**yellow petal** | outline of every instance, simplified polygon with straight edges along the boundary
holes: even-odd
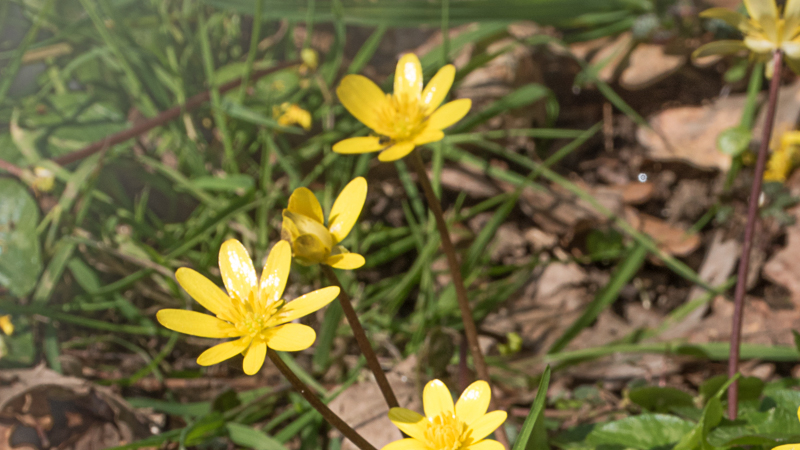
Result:
[[[800,420],[800,406],[797,411],[797,415],[799,422]]]
[[[378,157],[379,161],[384,162],[388,162],[395,161],[401,159],[410,153],[415,147],[414,142],[404,142],[395,144],[380,153]]]
[[[378,125],[379,118],[378,111],[387,105],[388,101],[383,91],[373,82],[364,76],[358,75],[347,75],[342,80],[336,91],[340,101],[347,110],[357,119],[371,129],[375,129]]]
[[[776,41],[777,39],[777,31],[778,9],[775,0],[744,0],[745,6],[751,18],[761,26],[766,34],[771,40]]]
[[[470,437],[472,438],[473,442],[483,439],[494,431],[503,424],[507,417],[507,413],[504,411],[493,411],[479,418],[468,427],[471,431]]]
[[[287,282],[291,265],[291,245],[286,241],[280,241],[274,245],[269,254],[264,268],[262,272],[260,285],[262,301],[268,304],[272,302],[280,300]]]
[[[411,52],[403,55],[397,63],[394,82],[394,90],[393,95],[396,96],[404,95],[413,98],[417,98],[422,94],[423,78],[421,65],[417,56]]]
[[[714,41],[707,43],[695,50],[692,54],[692,58],[699,58],[714,55],[724,55],[733,54],[743,50],[746,50],[747,48],[743,41],[733,40],[721,40],[719,41]]]
[[[434,379],[427,383],[423,391],[423,403],[425,416],[429,418],[434,418],[443,413],[454,414],[454,405],[450,392],[443,382],[437,379]]]
[[[796,37],[799,30],[797,29],[800,24],[800,0],[787,0],[783,10],[783,16],[785,20],[783,41],[790,40]]]
[[[355,253],[342,253],[328,257],[325,264],[338,269],[347,270],[353,270],[361,267],[365,264],[365,260],[362,255]]]
[[[416,137],[414,139],[413,143],[416,145],[421,145],[429,143],[438,141],[443,139],[445,135],[441,130],[430,130],[426,129],[425,131]]]
[[[243,302],[247,302],[250,294],[257,285],[257,279],[253,263],[248,253],[239,240],[231,239],[224,242],[220,248],[219,259],[219,265],[223,281],[230,296]]]
[[[423,441],[415,439],[410,438],[406,438],[400,440],[394,441],[388,444],[381,448],[381,450],[431,450]]]
[[[428,119],[428,130],[441,130],[454,124],[463,118],[469,111],[471,107],[471,99],[459,99],[447,103],[435,111]]]
[[[261,340],[259,340],[252,343],[245,353],[243,364],[243,369],[246,375],[255,375],[262,367],[266,357],[267,343]]]
[[[235,356],[246,350],[251,341],[251,337],[242,337],[240,339],[223,343],[210,348],[203,352],[197,359],[197,363],[202,366],[207,366],[219,363]]]
[[[493,440],[485,440],[472,444],[462,448],[462,450],[505,450],[505,447],[497,441]]]
[[[308,266],[324,262],[329,257],[329,250],[316,235],[305,234],[307,235],[302,235],[293,241],[293,248],[295,259],[297,262],[303,265]]]
[[[5,335],[10,336],[14,333],[14,326],[10,315],[4,315],[0,317],[0,329]]]
[[[198,272],[188,268],[179,268],[176,272],[176,278],[178,282],[189,295],[209,311],[226,320],[233,322],[233,318],[230,314],[231,304],[231,298],[216,285]]]
[[[421,440],[425,440],[425,432],[427,428],[427,423],[425,417],[416,412],[405,408],[394,407],[389,410],[388,416],[391,422],[396,426],[404,433],[413,438]]]
[[[297,227],[291,219],[287,214],[288,210],[284,209],[282,212],[282,216],[281,239],[287,241],[291,243],[301,235],[301,234]]]
[[[785,41],[782,45],[782,49],[786,55],[787,59],[800,59],[800,40],[794,40],[790,41]]]
[[[440,69],[428,83],[422,93],[421,100],[422,104],[425,108],[424,115],[430,115],[444,100],[453,83],[456,71],[454,65],[448,64]]]
[[[745,46],[750,50],[755,53],[761,54],[765,54],[773,52],[776,48],[774,41],[767,39],[761,35],[757,35],[753,36],[749,36],[745,37],[744,42]]]
[[[367,137],[358,137],[350,138],[340,141],[333,145],[332,150],[337,153],[344,154],[356,154],[374,152],[382,149],[387,146],[381,143],[379,138],[374,136],[369,136]]]
[[[322,208],[319,202],[313,193],[308,189],[304,187],[296,188],[290,197],[287,209],[296,214],[300,214],[315,220],[320,224],[324,224],[324,217]]]
[[[233,325],[229,323],[210,315],[192,311],[176,309],[162,309],[157,312],[156,317],[159,323],[168,329],[182,333],[201,337],[214,338],[221,338],[239,336],[240,334]]]
[[[362,177],[357,177],[348,183],[336,199],[332,207],[330,215],[328,228],[334,239],[335,243],[341,242],[350,232],[362,210],[365,203],[367,192],[367,181]]]
[[[491,398],[491,391],[488,383],[482,380],[478,380],[470,385],[465,389],[456,403],[455,407],[455,411],[458,418],[468,425],[486,414]]]
[[[282,214],[284,218],[290,219],[293,223],[297,231],[300,235],[298,238],[304,235],[315,235],[326,249],[329,253],[334,244],[330,231],[325,227],[323,223],[315,220],[304,215],[295,213],[285,209]],[[298,249],[294,248],[296,254]]]
[[[280,317],[276,324],[289,322],[315,312],[328,304],[332,301],[339,295],[340,289],[334,285],[313,291],[287,303],[281,310]]]
[[[704,10],[698,15],[703,18],[708,18],[721,20],[734,27],[744,32],[752,28],[746,17],[739,13],[730,9],[719,7],[715,7]]]
[[[270,329],[265,335],[266,344],[268,347],[278,351],[300,351],[309,348],[313,343],[316,336],[314,331],[311,327],[301,324],[290,323]]]

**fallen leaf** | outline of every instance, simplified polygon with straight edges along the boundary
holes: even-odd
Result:
[[[696,234],[688,234],[685,229],[675,224],[670,224],[658,218],[638,211],[631,207],[627,207],[625,213],[626,220],[635,228],[641,232],[650,236],[656,241],[659,247],[666,253],[677,256],[686,256],[690,254],[698,248],[701,242],[700,237]]]
[[[624,88],[630,90],[637,90],[646,88],[660,81],[679,70],[687,61],[686,55],[678,55],[666,54],[663,45],[641,43],[631,52],[627,66],[620,77],[620,85]]]
[[[786,228],[786,246],[772,256],[763,267],[763,275],[771,281],[784,287],[790,291],[792,302],[796,308],[800,307],[800,260],[797,255],[800,254],[800,220],[796,220],[800,217],[800,207],[796,206],[788,211],[795,219],[795,223]]]

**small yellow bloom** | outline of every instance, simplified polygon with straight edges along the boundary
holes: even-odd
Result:
[[[800,131],[791,131],[782,134],[777,149],[774,149],[767,163],[767,167],[764,173],[764,181],[784,182],[788,176],[800,160]]]
[[[772,449],[773,450],[800,450],[800,444],[786,444],[778,446],[777,446]],[[797,412],[798,420],[800,420],[800,409],[799,407]]]
[[[357,119],[374,131],[377,136],[357,137],[343,140],[333,145],[333,151],[344,154],[363,153],[380,151],[379,160],[384,162],[398,160],[410,153],[416,146],[441,140],[444,136],[443,130],[457,122],[466,115],[471,106],[471,99],[454,100],[440,107],[452,85],[455,74],[454,65],[446,65],[438,71],[423,90],[422,69],[418,56],[406,53],[397,63],[393,94],[384,94],[378,86],[366,77],[359,75],[346,75],[336,91],[343,106]]]
[[[216,316],[187,310],[163,309],[157,312],[157,320],[165,327],[182,333],[209,338],[239,338],[215,346],[203,352],[197,359],[197,363],[203,366],[217,364],[244,352],[243,370],[246,374],[252,375],[258,372],[264,363],[268,347],[278,351],[300,351],[312,346],[316,336],[314,330],[309,326],[289,322],[319,310],[339,295],[339,287],[328,287],[308,293],[288,303],[281,299],[289,274],[291,263],[291,247],[284,241],[277,242],[269,254],[259,282],[251,259],[243,245],[234,238],[223,243],[219,257],[220,270],[227,294],[200,273],[188,268],[179,268],[176,273],[177,280],[190,296]]]
[[[14,330],[14,326],[11,320],[11,315],[4,315],[0,317],[0,329],[4,334],[9,336],[13,334]]]
[[[325,225],[322,207],[312,192],[303,186],[295,190],[290,197],[288,207],[283,210],[282,239],[291,242],[294,256],[298,262],[304,265],[323,263],[336,268],[350,270],[364,266],[365,260],[362,255],[350,252],[338,244],[349,234],[364,206],[367,192],[367,181],[362,177],[357,177],[347,184],[334,203],[330,213],[327,228]]]
[[[503,411],[487,412],[491,396],[490,386],[484,381],[477,381],[468,386],[454,406],[450,391],[440,380],[434,379],[425,386],[423,393],[424,416],[408,409],[395,407],[389,411],[389,418],[401,431],[411,437],[392,442],[381,450],[504,450],[503,445],[494,440],[484,439],[504,423],[508,414]]]
[[[701,13],[700,17],[719,19],[740,30],[744,35],[744,40],[724,40],[716,41],[703,45],[693,53],[693,58],[717,54],[731,54],[746,49],[753,53],[757,59],[764,60],[769,59],[774,51],[780,49],[785,53],[787,64],[796,72],[800,72],[800,0],[788,0],[781,14],[775,0],[743,0],[750,18],[729,9],[719,7],[706,10]],[[772,66],[767,65],[767,74],[771,77]]]
[[[284,126],[291,126],[296,124],[302,126],[305,130],[309,130],[311,127],[312,118],[310,113],[295,104],[284,103],[279,106],[273,106],[273,117],[277,119],[278,124]]]

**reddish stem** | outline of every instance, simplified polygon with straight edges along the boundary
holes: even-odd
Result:
[[[743,242],[742,253],[738,269],[737,280],[734,297],[734,309],[730,342],[728,376],[732,378],[738,373],[744,302],[752,243],[758,216],[757,216],[764,171],[773,128],[781,76],[782,62],[782,53],[779,49],[773,54],[772,63],[774,68],[770,87],[765,121],[754,173],[754,178],[748,203],[747,219]],[[738,412],[738,381],[734,381],[730,386],[728,392],[728,416],[730,420],[736,419]]]

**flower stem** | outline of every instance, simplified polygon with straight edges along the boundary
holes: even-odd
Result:
[[[488,369],[478,343],[477,328],[475,324],[461,272],[460,266],[447,226],[439,200],[434,192],[422,159],[417,148],[411,152],[410,157],[412,163],[418,176],[418,182],[422,187],[426,197],[428,205],[434,216],[441,239],[443,249],[447,258],[450,274],[455,287],[457,300],[464,325],[464,331],[473,360],[478,377],[491,384]],[[495,436],[507,449],[509,443],[501,426],[495,432]]]
[[[773,54],[772,62],[774,69],[770,86],[766,116],[755,168],[753,181],[748,203],[747,219],[734,296],[734,308],[730,341],[730,349],[728,371],[728,376],[732,377],[737,374],[739,360],[744,301],[753,237],[758,216],[757,215],[763,177],[774,121],[781,77],[782,59],[782,53],[779,49]],[[738,412],[738,381],[734,381],[730,386],[728,392],[728,415],[730,420],[736,419]]]
[[[323,402],[312,393],[309,387],[304,384],[280,358],[278,354],[272,349],[268,349],[268,356],[280,371],[289,381],[297,392],[298,392],[322,415],[325,420],[340,431],[343,435],[357,446],[360,450],[378,450],[359,434],[326,406]]]
[[[421,157],[417,149],[411,152],[411,161],[418,175],[418,181],[423,189],[430,209],[433,213],[442,242],[442,246],[447,258],[450,274],[454,284],[458,303],[464,325],[464,330],[478,377],[488,382],[489,378],[488,369],[479,346],[476,326],[474,320],[460,269],[460,264],[450,237],[439,200],[433,190]]]
[[[338,298],[347,319],[350,325],[357,343],[362,353],[365,357],[368,365],[374,375],[380,389],[389,408],[400,407],[391,386],[389,383],[365,332],[355,311],[348,293],[341,284],[336,274],[331,267],[321,264],[322,271],[332,284],[340,288],[340,293]]]

